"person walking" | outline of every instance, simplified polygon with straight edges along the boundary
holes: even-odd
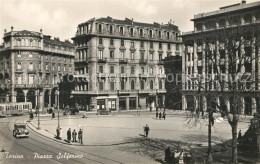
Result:
[[[83,139],[83,133],[81,129],[80,129],[78,133],[78,135],[79,143],[83,144],[82,137]]]
[[[78,142],[76,141],[77,131],[76,133],[75,128],[72,133],[73,141],[71,142]]]
[[[55,118],[55,114],[53,110],[52,115],[52,119]]]
[[[56,135],[57,139],[60,139],[60,129],[58,128],[56,129],[57,137]]]
[[[71,138],[71,129],[69,127],[69,130],[67,132],[67,139],[70,144]]]
[[[156,120],[158,117],[158,111],[156,111]]]
[[[164,112],[162,118],[163,116],[164,121],[166,118],[166,113]]]
[[[159,119],[161,119],[162,115],[161,111],[159,114]]]
[[[145,133],[145,137],[149,137],[148,136],[150,130],[148,125],[146,123],[146,126],[144,128]]]
[[[166,150],[165,148],[165,156],[164,160],[166,163],[170,163],[171,159],[171,151],[169,146]]]

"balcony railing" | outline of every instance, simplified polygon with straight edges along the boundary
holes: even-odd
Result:
[[[34,69],[28,69],[27,72],[29,74],[36,74],[36,70]]]
[[[105,58],[101,58],[103,59],[98,59],[98,63],[106,63],[107,61],[107,59]]]
[[[139,62],[139,64],[147,64],[147,59],[140,59]]]
[[[119,59],[119,63],[122,64],[127,64],[128,62],[128,60],[126,59]]]
[[[164,65],[165,62],[163,60],[159,60],[158,63],[160,65]]]

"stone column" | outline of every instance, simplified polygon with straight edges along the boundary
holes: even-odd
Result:
[[[15,91],[13,91],[11,97],[11,102],[16,102],[16,100],[17,92]]]
[[[27,96],[28,90],[23,90],[25,100],[23,101],[26,102],[27,102]]]
[[[182,90],[183,90],[187,89],[185,88],[186,80],[186,76],[185,75],[187,74],[186,70],[187,72],[186,67],[186,62],[187,64],[186,59],[187,61],[186,56],[186,52],[184,44],[183,46],[182,46],[184,50],[182,54]]]
[[[194,107],[195,107],[194,111],[198,110],[198,102],[199,104],[198,100],[198,96],[195,95],[194,98]]]
[[[129,110],[129,97],[126,97],[126,110]]]
[[[230,112],[230,103],[228,99],[227,101],[226,99],[225,104],[227,107],[227,111]]]
[[[40,109],[44,109],[44,92],[40,92],[39,95],[39,105]]]
[[[205,79],[206,65],[205,59],[206,57],[205,51],[206,45],[204,40],[203,39],[202,48],[202,76],[203,74],[202,82],[202,86],[200,87],[205,88],[206,87],[205,83]]]
[[[50,89],[48,93],[49,97],[49,102],[48,106],[51,107],[51,91]]]
[[[216,40],[215,48],[216,52],[216,60],[218,76],[219,76],[221,72],[220,71],[220,60],[219,45],[219,40]],[[219,90],[219,85],[220,85],[218,80],[214,81],[216,82],[216,86],[215,90]]]
[[[255,84],[256,80],[255,75],[255,63],[256,59],[255,61],[256,56],[255,47],[255,40],[257,39],[253,38],[252,43],[252,53],[251,58],[252,66],[252,70],[251,77],[252,81],[251,88],[249,89],[254,90],[255,90]]]
[[[252,115],[257,112],[256,107],[256,98],[251,98],[252,106],[252,114],[251,112]]]
[[[38,96],[39,90],[36,90],[35,93],[35,107],[39,106],[38,105]]]
[[[182,110],[186,110],[187,108],[186,96],[184,94],[182,97]]]
[[[205,113],[207,110],[207,99],[204,95],[202,98],[202,107],[203,105],[202,109]]]
[[[217,107],[216,105],[216,110],[219,111],[220,104],[220,100],[219,97],[216,97],[216,101]]]
[[[245,104],[244,97],[241,97],[241,103],[240,101],[241,105],[241,113],[243,116],[245,109]]]

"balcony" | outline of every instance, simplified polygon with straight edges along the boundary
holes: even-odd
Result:
[[[139,64],[147,64],[147,59],[140,59],[139,62]]]
[[[14,72],[19,73],[23,73],[23,70],[21,69],[16,69],[16,71]]]
[[[158,65],[164,65],[165,62],[163,60],[159,60],[158,63]]]
[[[126,59],[119,59],[119,64],[127,64],[128,60]]]
[[[107,61],[107,59],[105,58],[101,58],[103,59],[98,59],[98,63],[106,63]]]
[[[34,69],[28,69],[27,72],[29,74],[36,74],[36,70]]]

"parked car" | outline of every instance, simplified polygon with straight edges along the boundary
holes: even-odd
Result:
[[[111,113],[110,109],[98,109],[97,112],[97,114],[102,115],[109,115]]]
[[[29,137],[29,133],[27,129],[26,128],[26,124],[24,123],[15,123],[14,125],[13,136],[17,138],[24,137]]]

